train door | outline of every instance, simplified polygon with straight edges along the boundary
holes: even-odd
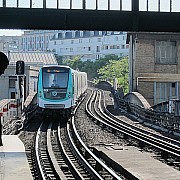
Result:
[[[75,95],[74,92],[75,94],[74,90],[75,92],[74,88],[75,88],[74,84],[75,78],[74,80],[75,76],[74,78],[74,73],[72,73],[72,103],[71,101],[72,104],[71,105],[73,106],[75,102]]]
[[[76,101],[77,93],[77,75],[78,74],[74,73],[74,103]]]

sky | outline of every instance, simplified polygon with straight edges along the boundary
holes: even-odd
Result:
[[[24,31],[18,30],[1,30],[0,28],[0,36],[19,36],[24,33],[22,32]],[[170,0],[160,0],[160,11],[165,12],[169,12],[170,6]],[[148,0],[148,10],[151,11],[158,11],[158,4],[159,0]],[[180,12],[180,0],[171,0],[172,2],[172,12]],[[108,0],[98,0],[98,9],[101,10],[106,10],[108,6]],[[120,0],[110,0],[110,9],[113,10],[119,10],[120,4],[119,5]],[[122,9],[125,10],[131,10],[131,0],[122,0]],[[82,6],[82,1],[84,0],[72,0],[72,8],[75,9],[80,9]],[[95,9],[96,5],[96,0],[86,0],[86,8],[89,9]],[[48,8],[57,8],[57,0],[46,0],[47,9]],[[33,8],[42,8],[43,4],[43,0],[32,0],[32,4]],[[146,11],[147,4],[147,0],[139,0],[139,7],[140,11]],[[59,0],[61,3],[61,8],[68,9],[69,9],[70,0]],[[19,0],[19,7],[21,7],[28,8],[30,0]],[[16,7],[17,1],[18,0],[6,0],[6,6],[9,7]],[[3,0],[0,0],[0,7],[2,7]]]
[[[22,33],[23,35],[23,31],[21,30],[14,30],[10,29],[12,30],[8,29],[0,29],[0,36],[4,36],[2,35],[9,36],[21,36]]]

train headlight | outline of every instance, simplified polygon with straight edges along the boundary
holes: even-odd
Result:
[[[42,97],[42,93],[43,92],[39,91],[39,97]]]
[[[71,92],[66,93],[68,94],[68,98],[71,98]]]

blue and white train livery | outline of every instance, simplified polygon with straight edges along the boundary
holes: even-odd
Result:
[[[75,105],[76,102],[81,95],[86,91],[87,87],[87,75],[85,72],[81,72],[74,70],[68,66],[62,66],[57,65],[53,66],[45,66],[41,68],[39,72],[38,83],[38,87],[37,100],[39,107],[44,109],[47,110],[60,110],[60,112],[68,114]]]

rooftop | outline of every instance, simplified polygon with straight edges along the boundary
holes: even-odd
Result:
[[[7,56],[9,60],[9,65],[15,65],[17,61],[21,60],[25,62],[25,65],[37,66],[50,65],[50,64],[57,65],[57,61],[54,54],[49,52],[8,52],[10,53],[5,53]]]

